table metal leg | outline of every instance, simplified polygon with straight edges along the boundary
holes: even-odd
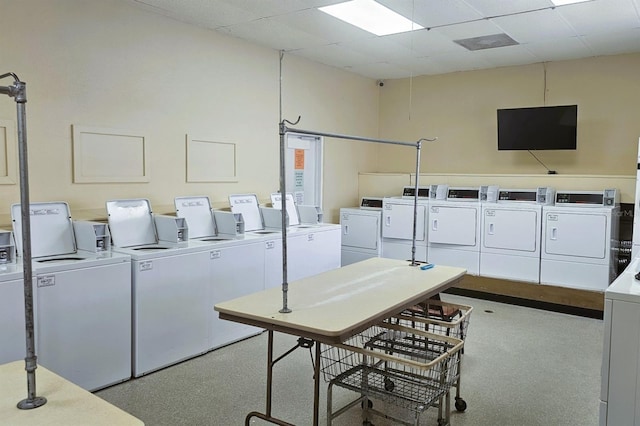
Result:
[[[273,330],[268,330],[267,377],[266,402],[266,413],[262,413],[254,411],[249,413],[245,418],[245,426],[250,426],[250,420],[255,417],[259,418],[273,424],[284,426],[296,426],[285,421],[272,417],[272,399],[273,377],[273,366],[282,359],[299,347],[310,348],[314,343],[316,347],[314,365],[314,401],[313,426],[319,426],[319,406],[320,384],[320,343],[304,338],[298,338],[298,345],[289,350],[275,360],[273,356],[273,346],[274,334]]]

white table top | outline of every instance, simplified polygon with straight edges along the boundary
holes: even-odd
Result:
[[[143,426],[143,422],[100,398],[55,374],[40,365],[36,370],[36,396],[47,398],[47,403],[40,407],[28,410],[17,409],[17,403],[27,397],[27,377],[24,360],[0,365],[0,424],[16,426],[24,425],[33,426],[58,426],[62,425],[69,426],[79,425],[86,426]]]
[[[436,265],[433,269],[422,270],[417,266],[410,266],[408,261],[380,258],[373,258],[307,278],[289,283],[288,306],[293,312],[285,314],[278,312],[282,307],[282,292],[280,286],[215,305],[215,310],[220,313],[220,318],[310,338],[327,343],[338,342],[395,313],[444,290],[459,281],[466,273],[466,269]]]

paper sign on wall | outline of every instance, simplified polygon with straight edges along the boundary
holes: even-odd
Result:
[[[295,149],[294,153],[295,159],[294,164],[295,162],[294,169],[297,170],[304,170],[305,150],[303,149]]]

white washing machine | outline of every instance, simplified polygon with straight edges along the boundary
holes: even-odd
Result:
[[[554,206],[543,206],[542,249],[541,256],[540,283],[589,290],[604,291],[616,277],[617,253],[613,248],[611,243],[613,239],[617,239],[619,218],[618,192],[614,188],[602,191],[557,191]]]
[[[261,333],[263,329],[239,323],[219,319],[218,313],[212,309],[215,304],[260,291],[264,289],[265,255],[264,241],[259,235],[244,236],[242,226],[241,217],[231,217],[235,213],[227,212],[213,212],[208,197],[179,197],[175,199],[176,215],[187,220],[190,239],[209,245],[209,259],[210,273],[208,281],[209,307],[208,313],[210,325],[209,348],[214,349],[251,336]],[[228,220],[224,221],[225,215]]]
[[[376,257],[381,257],[382,253],[382,204],[383,199],[378,197],[363,197],[359,208],[341,208],[340,213],[341,235],[341,267],[357,262]]]
[[[414,187],[407,186],[403,188],[403,195],[399,197],[383,197],[382,220],[382,257],[403,260],[412,260],[412,255],[415,191]],[[415,207],[416,219],[415,244],[415,261],[427,262],[427,225],[430,187],[421,187],[418,191],[418,199]]]
[[[21,263],[16,262],[12,232],[0,230],[0,358],[0,364],[24,359],[26,354],[26,347],[23,274]]]
[[[131,260],[128,255],[112,252],[104,239],[100,250],[91,251],[77,250],[73,224],[67,203],[62,202],[30,203],[31,244],[34,292],[35,345],[39,363],[68,380],[87,390],[94,390],[130,379],[131,374]],[[22,229],[21,208],[18,203],[10,208],[18,253],[22,253]]]
[[[431,263],[466,268],[469,275],[478,275],[480,262],[481,232],[481,200],[486,198],[488,187],[473,188],[465,187],[445,187],[445,191],[440,185],[438,189],[439,197],[431,200],[429,208],[429,220],[428,239],[429,261]]]
[[[298,223],[298,226],[287,226],[287,277],[290,282],[340,267],[340,225],[323,223],[301,223],[296,208],[287,211],[289,223]],[[271,288],[282,284],[282,235],[280,230],[282,226],[281,213],[279,209],[271,207],[260,207],[255,194],[240,194],[229,196],[231,211],[235,213],[241,213],[245,224],[245,235],[256,235],[261,237],[265,248],[265,288]],[[275,204],[281,204],[278,199]],[[286,206],[291,204],[287,202]]]
[[[113,239],[113,251],[131,256],[131,274],[133,301],[133,334],[132,363],[133,375],[137,377],[208,351],[212,308],[209,290],[210,262],[209,245],[188,242],[188,229],[183,218],[153,215],[149,201],[144,199],[106,201],[106,207],[110,231]]]
[[[554,200],[554,189],[542,187],[537,189],[502,189],[488,193],[486,203],[482,203],[482,225],[479,276],[538,283],[540,279],[541,232],[542,228],[542,206],[552,204]]]

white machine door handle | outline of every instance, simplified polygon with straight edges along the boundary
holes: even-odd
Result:
[[[348,235],[348,225],[345,225],[344,228],[344,235]]]
[[[433,231],[437,231],[438,223],[438,219],[434,219],[432,222],[432,229]]]
[[[489,229],[488,231],[489,235],[494,235],[495,230],[494,227],[495,227],[494,223],[490,223],[489,225]]]
[[[387,227],[390,226],[390,222],[391,218],[390,216],[386,216],[385,219],[385,224]]]
[[[551,231],[551,240],[557,240],[557,236],[558,232],[557,233],[557,228],[553,227]]]

